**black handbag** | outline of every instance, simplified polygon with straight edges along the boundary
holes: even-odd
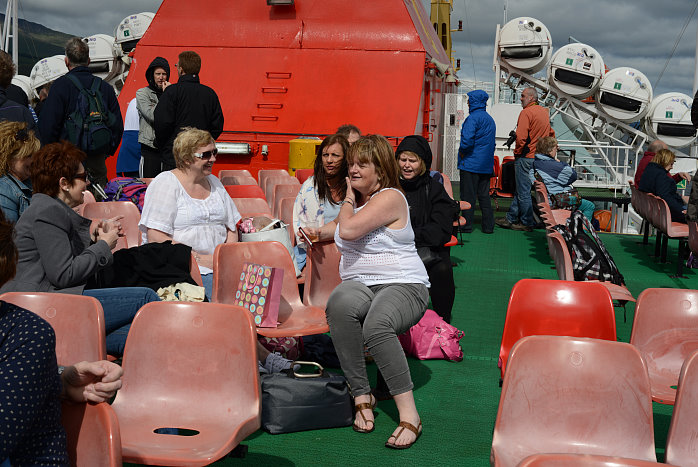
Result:
[[[291,369],[282,372],[263,375],[261,379],[262,393],[262,428],[272,434],[287,433],[308,430],[350,426],[353,422],[353,409],[345,377],[325,371],[321,365],[311,362],[296,361],[291,365]],[[297,365],[313,365],[317,371],[313,373],[302,373],[292,370]]]

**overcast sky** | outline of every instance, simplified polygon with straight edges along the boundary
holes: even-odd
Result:
[[[693,16],[660,82],[656,85],[658,76],[671,52],[682,28],[698,0],[587,0],[583,2],[558,0],[513,0],[508,3],[508,20],[521,16],[531,16],[543,22],[550,31],[555,49],[567,43],[569,35],[592,46],[601,54],[609,68],[628,66],[638,69],[648,77],[656,94],[675,91],[691,94],[693,87],[698,14]],[[115,27],[128,15],[145,11],[156,12],[162,0],[20,0],[20,17],[66,33],[86,36],[98,33],[112,34]],[[464,31],[454,33],[455,57],[461,59],[460,77],[464,79],[493,80],[492,59],[496,24],[503,22],[504,0],[453,0],[452,28],[456,29],[459,18],[463,20]],[[358,0],[357,4],[370,6],[371,0]],[[7,0],[0,0],[0,8],[4,11]],[[428,12],[430,0],[422,0]],[[233,1],[265,1],[261,0],[228,0]]]

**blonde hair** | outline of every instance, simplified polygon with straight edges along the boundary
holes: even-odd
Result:
[[[536,152],[540,154],[549,155],[552,151],[558,144],[556,138],[551,136],[545,136],[547,137],[540,138],[537,143],[536,148]]]
[[[667,149],[660,149],[655,155],[651,161],[652,162],[656,163],[662,167],[665,168],[669,166],[674,162],[676,157],[674,153]]]
[[[426,166],[424,160],[418,155],[414,151],[405,150],[400,152],[397,156],[398,160],[403,155],[416,158],[418,162],[417,172],[416,175],[419,176],[423,175],[427,171]]]
[[[6,175],[10,170],[10,166],[15,162],[31,156],[40,149],[40,143],[33,130],[27,130],[27,123],[23,122],[3,121],[0,124],[0,176]]]
[[[350,148],[347,160],[349,166],[355,161],[365,164],[370,163],[374,164],[378,180],[379,189],[388,188],[395,188],[402,191],[399,181],[399,168],[392,147],[385,137],[378,135],[368,135],[360,137]]]
[[[194,153],[199,148],[216,142],[208,131],[198,129],[190,127],[185,127],[178,134],[174,141],[173,148],[173,153],[177,169],[183,169],[188,168],[194,162],[195,158]]]

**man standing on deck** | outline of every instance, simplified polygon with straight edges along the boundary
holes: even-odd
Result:
[[[518,118],[516,133],[516,143],[514,151],[515,159],[516,195],[505,218],[497,219],[496,224],[503,228],[526,231],[531,231],[535,226],[533,215],[531,193],[532,181],[530,173],[535,155],[535,150],[538,139],[547,136],[556,136],[550,124],[550,118],[548,109],[539,105],[537,91],[531,87],[523,89],[520,100],[523,108]]]
[[[216,139],[222,132],[224,124],[224,118],[218,97],[214,90],[200,83],[199,74],[201,67],[201,58],[195,51],[184,51],[179,54],[178,61],[175,65],[179,76],[178,82],[169,86],[164,90],[154,111],[154,128],[157,147],[161,149],[163,162],[162,170],[167,171],[176,168],[172,150],[174,139],[181,130],[186,127],[191,127],[207,131]]]
[[[107,170],[104,160],[116,151],[123,133],[123,121],[119,105],[113,87],[99,78],[92,75],[88,69],[89,61],[89,48],[86,42],[78,37],[72,37],[65,46],[65,64],[69,70],[67,74],[55,80],[50,92],[43,105],[38,124],[42,146],[64,139],[70,140],[69,129],[72,116],[77,110],[79,99],[83,92],[76,82],[86,90],[90,90],[95,81],[99,83],[98,90],[102,100],[102,108],[108,111],[103,115],[112,117],[107,124],[111,134],[109,148],[102,154],[89,154],[84,163],[85,168],[89,173],[92,182],[104,187],[107,182]],[[87,152],[87,148],[81,147],[80,149]]]

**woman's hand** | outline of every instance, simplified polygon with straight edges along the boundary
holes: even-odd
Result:
[[[199,254],[201,253],[195,252],[193,250],[193,254],[196,261],[199,266],[202,266],[211,269],[213,269],[213,255]]]
[[[114,249],[119,237],[119,233],[117,229],[113,228],[109,231],[105,231],[103,227],[98,226],[96,230],[96,241],[103,240],[108,244],[110,249]]]
[[[83,361],[72,366],[66,367],[61,376],[63,383],[62,396],[66,399],[76,402],[90,402],[97,403],[107,401],[113,397],[116,391],[121,388],[121,378],[123,371],[121,367],[115,363],[106,361],[90,362]]]
[[[351,185],[351,179],[350,177],[346,177],[346,183],[347,187],[346,192],[345,199],[351,201],[353,206],[355,207],[356,205],[356,196],[354,191]]]
[[[119,236],[123,236],[123,231],[122,226],[120,221],[125,217],[123,215],[119,215],[114,217],[110,219],[105,219],[101,220],[98,226],[102,228],[106,232],[112,230],[116,230]]]

